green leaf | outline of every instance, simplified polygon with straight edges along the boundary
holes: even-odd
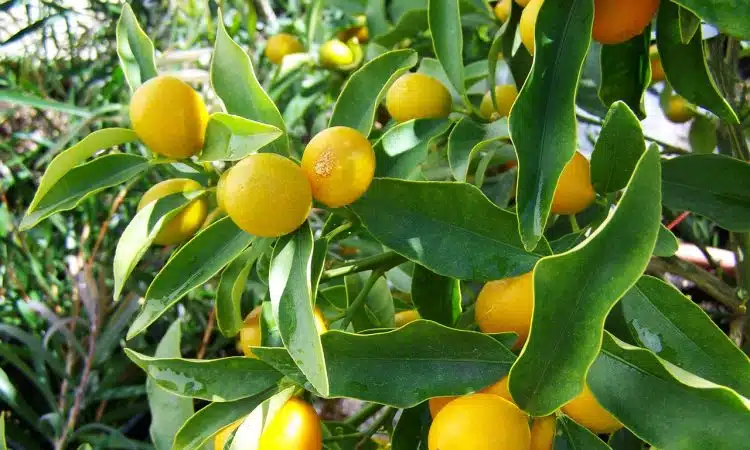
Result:
[[[650,25],[639,35],[629,40],[619,44],[602,46],[601,55],[601,83],[599,89],[599,95],[605,106],[610,106],[617,101],[624,101],[641,121],[647,116],[644,105],[645,92],[651,80],[651,67],[649,57],[651,30]]]
[[[429,147],[432,141],[441,136],[449,129],[451,122],[446,119],[417,119],[398,124],[388,130],[373,146],[376,156],[376,168],[375,175],[379,177],[399,178],[406,179],[414,178],[418,173],[419,168],[426,158],[428,154]]]
[[[636,435],[657,448],[667,449],[694,450],[743,448],[750,437],[750,402],[730,389],[713,384],[660,359],[651,352],[625,343],[605,333],[602,351],[590,369],[587,380],[593,393],[601,405],[610,412]]]
[[[645,444],[627,428],[622,428],[611,435],[608,441],[608,445],[614,450],[643,450]]]
[[[507,61],[515,83],[517,88],[521,89],[526,80],[531,69],[533,58],[524,46],[516,38],[520,23],[523,7],[514,1],[511,7],[511,13],[507,21],[503,26],[505,29],[502,36],[502,54]],[[491,48],[489,56],[490,60],[495,57]]]
[[[9,89],[0,90],[0,101],[6,102],[11,104],[26,105],[34,108],[57,111],[85,118],[89,118],[92,114],[90,110],[85,108],[79,107],[72,103],[57,101],[30,95],[23,92]]]
[[[207,191],[200,190],[184,193],[176,193],[156,200],[143,207],[135,216],[127,226],[121,235],[115,250],[113,265],[114,285],[114,299],[119,299],[122,289],[130,274],[152,243],[164,225],[180,212],[192,201],[204,195]]]
[[[269,287],[270,297],[273,307],[273,315],[278,325],[283,342],[295,362],[316,390],[325,397],[329,393],[329,382],[327,374],[326,361],[318,332],[315,325],[311,278],[311,272],[313,248],[313,235],[309,225],[306,221],[296,232],[281,238],[274,248],[269,277]]]
[[[691,11],[705,21],[716,26],[723,32],[746,39],[750,39],[750,23],[746,20],[750,15],[750,3],[744,2],[738,2],[734,0],[713,0],[709,1],[701,0],[676,0],[674,1]]]
[[[643,154],[623,196],[615,210],[595,232],[581,244],[569,252],[544,258],[538,262],[534,271],[534,308],[532,325],[529,338],[510,374],[509,389],[518,406],[535,416],[548,415],[573,398],[582,391],[587,370],[597,356],[601,342],[605,318],[620,297],[632,287],[644,271],[650,259],[657,237],[661,216],[659,151],[655,147]]]
[[[375,282],[373,286],[367,294],[364,303],[353,317],[352,324],[355,331],[360,331],[378,328],[389,328],[394,326],[394,305],[391,293],[385,278],[381,276]],[[345,277],[346,298],[349,302],[353,302],[363,288],[367,280],[372,273],[368,271],[353,274]]]
[[[389,30],[390,25],[387,19],[385,0],[371,0],[367,2],[367,8],[365,12],[368,31],[372,36],[377,36],[382,34]]]
[[[275,239],[256,238],[251,247],[245,250],[223,270],[216,292],[216,300],[215,304],[217,324],[220,331],[225,337],[233,337],[239,332],[243,325],[243,320],[241,308],[241,300],[248,276],[254,264],[273,243]]]
[[[654,250],[654,256],[665,257],[673,256],[677,251],[679,247],[679,243],[675,235],[668,229],[661,224],[659,231],[656,244]]]
[[[344,85],[336,103],[328,127],[345,126],[356,129],[367,137],[370,133],[379,104],[391,83],[418,62],[418,55],[413,49],[403,49],[384,53],[368,62],[350,76]]]
[[[7,445],[5,435],[5,412],[3,411],[0,415],[0,450],[7,450]]]
[[[557,418],[556,425],[556,434],[554,440],[554,450],[610,450],[609,446],[597,436],[565,415],[562,415]]]
[[[6,405],[12,409],[17,416],[26,422],[41,435],[44,434],[40,426],[40,417],[25,400],[24,395],[17,390],[4,370],[0,366],[0,400]]]
[[[447,326],[453,326],[461,315],[462,298],[459,280],[436,274],[418,264],[415,264],[412,276],[411,292],[412,300],[422,318],[435,321]]]
[[[680,14],[680,6],[672,1],[662,2],[659,9],[656,35],[659,52],[667,80],[676,92],[693,104],[703,107],[730,123],[739,123],[737,116],[725,99],[721,96],[716,85],[709,72],[704,52],[702,32],[698,30],[688,44],[683,44],[681,39]]]
[[[405,12],[398,20],[393,28],[386,33],[374,37],[373,41],[378,44],[390,48],[399,43],[403,40],[408,38],[412,38],[424,31],[428,29],[428,17],[426,9],[412,9]]]
[[[463,56],[463,35],[461,27],[461,20],[458,0],[428,0],[428,20],[434,51],[436,56],[447,75],[451,83],[461,96],[465,95]]]
[[[131,325],[125,338],[129,340],[143,331],[186,294],[210,279],[225,266],[232,261],[255,239],[237,227],[228,216],[213,223],[201,231],[175,252],[151,283],[146,294],[144,307]]]
[[[125,3],[116,27],[117,51],[121,67],[131,90],[134,90],[149,79],[158,75],[154,59],[154,45],[140,26],[129,4]]]
[[[391,442],[392,450],[427,450],[427,445],[429,428],[432,421],[429,409],[427,403],[423,403],[412,408],[404,409],[393,432]]]
[[[27,211],[21,222],[20,229],[26,230],[34,226],[44,219],[57,212],[73,209],[85,199],[107,188],[121,184],[145,172],[152,165],[149,160],[140,156],[125,154],[108,154],[100,157],[67,171],[51,185],[45,193],[39,196],[36,205],[32,201],[32,205]]]
[[[72,169],[99,151],[115,146],[136,141],[137,137],[134,131],[122,128],[108,128],[96,131],[83,138],[80,142],[57,155],[50,163],[40,181],[36,192],[27,212],[27,215],[34,210],[45,195]],[[22,226],[22,230],[27,228]]]
[[[207,126],[204,147],[199,159],[201,161],[235,161],[262,150],[284,134],[279,128],[269,125],[222,112],[218,112],[211,115]]]
[[[713,322],[699,306],[683,295],[678,290],[656,278],[645,276],[621,299],[622,313],[634,339],[642,346],[652,351],[660,357],[681,368],[713,382],[731,388],[746,397],[750,397],[750,360]]]
[[[697,115],[691,122],[689,134],[689,140],[691,149],[696,153],[708,154],[713,153],[717,146],[718,141],[717,134],[717,127],[713,120],[703,115]]]
[[[543,253],[547,254],[546,241],[537,254],[524,251],[518,235],[516,218],[513,214],[496,207],[475,187],[464,183],[442,182],[415,182],[387,179],[374,179],[366,194],[350,206],[374,237],[389,248],[438,274],[459,279],[484,280],[493,280],[528,272]]]
[[[275,386],[283,375],[267,364],[257,359],[240,356],[208,360],[192,359],[183,359],[179,357],[150,357],[126,348],[126,355],[148,375],[150,380],[165,390],[181,397],[194,398],[217,402],[229,402],[252,396]]]
[[[536,25],[536,48],[532,70],[514,105],[510,118],[510,131],[518,156],[518,178],[517,199],[520,235],[526,249],[533,249],[542,237],[547,221],[556,185],[564,167],[573,156],[577,146],[575,107],[575,95],[582,68],[591,39],[591,31],[593,20],[593,2],[589,0],[561,0],[554,2],[545,2],[541,8]]]
[[[218,97],[222,100],[227,113],[274,126],[283,133],[282,137],[268,144],[267,151],[284,155],[288,155],[290,145],[284,122],[280,112],[269,96],[263,89],[256,77],[252,62],[243,49],[231,39],[224,26],[221,12],[218,19],[218,27],[215,45],[210,70],[211,84]]]
[[[478,152],[499,142],[510,142],[510,137],[507,119],[503,118],[487,124],[480,124],[465,116],[459,121],[451,132],[448,139],[448,160],[454,178],[458,181],[466,181],[470,165],[472,160]]]
[[[681,41],[683,44],[687,44],[691,41],[695,34],[701,26],[701,20],[692,12],[685,8],[680,8],[679,13],[680,31]]]
[[[168,450],[172,448],[172,443],[177,432],[183,424],[194,412],[192,400],[175,395],[163,389],[149,377],[146,381],[146,388],[151,418],[151,423],[149,429],[151,440],[157,450]],[[155,358],[180,358],[181,322],[179,319],[172,323],[160,341],[156,349]],[[126,353],[131,350],[125,349]]]
[[[750,192],[745,181],[750,179],[750,164],[727,156],[712,154],[703,155],[686,155],[662,161],[663,179],[663,203],[674,210],[689,210],[714,220],[720,226],[731,231],[750,231]]]
[[[638,119],[628,106],[624,102],[616,101],[610,108],[603,125],[593,153],[591,159],[591,182],[598,193],[605,194],[618,191],[624,188],[629,180],[638,161],[646,149],[643,132]]]

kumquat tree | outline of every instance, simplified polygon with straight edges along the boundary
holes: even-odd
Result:
[[[201,2],[55,2],[10,0],[0,4],[0,71],[2,207],[0,211],[0,450],[67,449],[238,450],[729,450],[750,449],[750,345],[747,328],[750,281],[750,1],[726,0],[233,0]]]

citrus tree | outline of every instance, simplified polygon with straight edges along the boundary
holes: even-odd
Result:
[[[303,22],[282,30],[249,54],[232,40],[220,12],[210,67],[210,84],[220,107],[210,112],[205,100],[185,82],[156,71],[153,45],[126,4],[115,33],[121,66],[132,92],[129,108],[131,128],[106,128],[89,135],[51,160],[21,225],[25,230],[101,191],[166,167],[175,175],[151,187],[140,200],[137,213],[120,237],[114,257],[113,303],[130,291],[143,296],[141,309],[129,327],[122,351],[147,374],[152,440],[156,449],[358,449],[384,446],[396,449],[736,449],[750,442],[750,362],[743,351],[750,272],[745,259],[750,243],[750,158],[745,130],[750,110],[737,64],[750,36],[750,3],[721,0],[503,0],[492,5],[482,0],[314,1],[308,3]],[[181,356],[180,320],[172,323],[152,356],[129,348],[199,286],[214,284],[217,332],[237,342],[236,355],[208,360]],[[678,242],[671,229],[690,223],[680,237],[705,247],[704,234],[724,241],[737,257],[731,275],[718,266],[709,271],[677,257]],[[667,119],[691,123],[688,150],[644,135],[647,92],[657,92]],[[361,410],[344,421],[321,423],[311,401],[346,397],[364,402]],[[724,313],[710,316],[693,300],[657,276],[667,272],[691,281]],[[171,254],[148,285],[131,277],[144,254],[165,249]],[[577,133],[583,126],[597,128],[591,136]],[[271,69],[258,77],[257,66]]]

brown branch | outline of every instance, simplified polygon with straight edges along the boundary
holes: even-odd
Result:
[[[113,216],[124,200],[129,190],[130,185],[123,187],[113,201],[106,219],[102,224],[90,256],[87,262],[87,266],[91,267],[101,245],[110,223]]]
[[[205,355],[210,338],[213,331],[215,320],[215,308],[212,308],[208,315],[206,328],[205,328],[200,347],[196,355],[197,359],[202,359]]]

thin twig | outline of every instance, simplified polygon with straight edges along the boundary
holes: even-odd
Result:
[[[392,251],[388,251],[377,255],[352,262],[344,266],[327,270],[323,272],[321,279],[323,281],[360,272],[376,269],[380,269],[384,272],[405,262],[406,258]]]
[[[679,216],[669,223],[666,227],[668,230],[672,230],[682,222],[690,215],[690,211],[684,211],[684,212],[679,215]]]
[[[369,293],[377,280],[381,277],[383,273],[382,269],[373,270],[355,299],[346,311],[345,315],[341,322],[341,329],[345,330],[353,319],[355,314],[362,306],[365,302]]]
[[[107,232],[112,218],[126,197],[129,190],[132,186],[132,181],[122,188],[113,201],[107,217],[101,226],[94,245],[87,263],[88,266],[91,267],[97,254],[106,233]]]
[[[383,408],[383,405],[372,403],[368,405],[363,407],[358,411],[346,420],[346,424],[354,428],[356,428],[367,420]]]
[[[212,308],[209,312],[206,327],[204,331],[199,349],[196,356],[197,359],[202,359],[205,355],[210,338],[213,331],[215,320],[215,308]]]

